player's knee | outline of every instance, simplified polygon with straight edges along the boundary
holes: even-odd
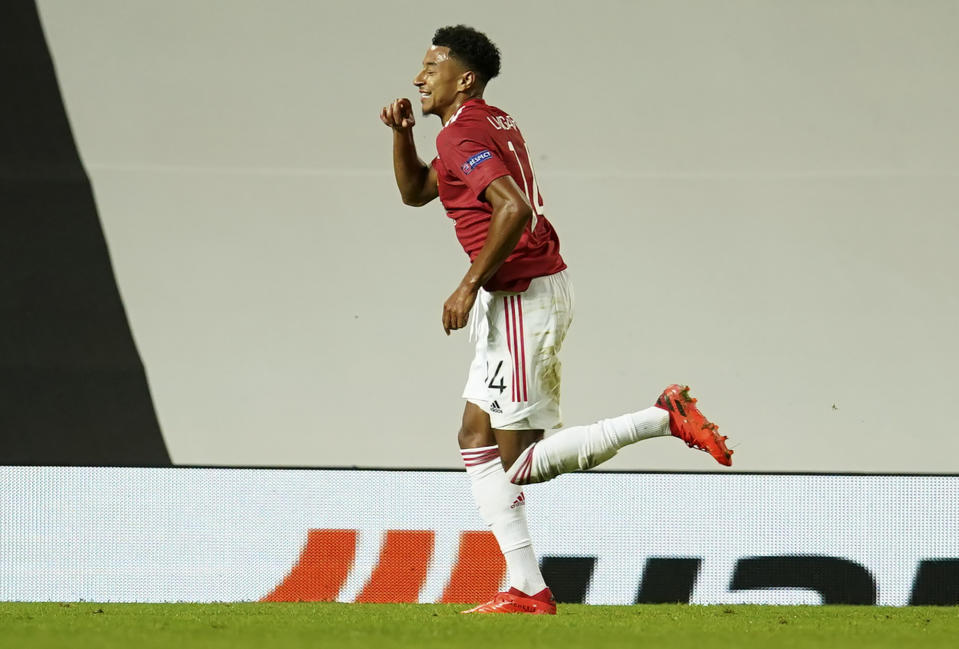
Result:
[[[495,440],[489,432],[480,426],[472,425],[464,421],[459,430],[458,435],[458,441],[460,448],[467,449],[495,445]]]
[[[461,426],[458,435],[459,446],[464,449],[494,446],[497,442],[492,431],[488,414],[472,402],[468,402],[464,410]]]
[[[496,445],[496,440],[491,430],[487,421],[480,417],[476,417],[464,416],[458,435],[458,440],[460,448],[478,448]]]

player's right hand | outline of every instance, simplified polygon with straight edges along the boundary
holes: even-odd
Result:
[[[384,124],[398,131],[404,131],[413,127],[415,123],[415,119],[413,113],[412,104],[408,98],[398,98],[390,104],[382,108],[380,117]]]

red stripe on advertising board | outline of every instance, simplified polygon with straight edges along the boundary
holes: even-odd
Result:
[[[459,551],[457,562],[452,570],[450,579],[440,600],[441,603],[475,603],[489,600],[498,592],[506,573],[506,565],[496,540],[490,531],[466,531],[461,534]]]
[[[280,584],[261,601],[332,601],[336,599],[344,583],[355,558],[357,530],[323,529],[315,529],[308,532],[307,540],[298,561]]]
[[[409,530],[389,530],[377,564],[368,582],[355,601],[366,603],[416,602],[426,578],[429,563],[433,550],[435,533],[431,531]]]

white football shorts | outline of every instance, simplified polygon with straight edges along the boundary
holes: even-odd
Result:
[[[561,367],[559,354],[574,312],[574,293],[566,270],[552,275],[534,278],[526,291],[518,293],[480,290],[470,316],[470,339],[477,342],[463,397],[489,413],[492,428],[516,430],[537,429],[547,430],[562,426],[560,409]]]

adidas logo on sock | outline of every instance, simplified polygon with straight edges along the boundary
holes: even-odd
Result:
[[[491,412],[496,412],[494,413],[502,414],[502,410],[499,404],[498,405],[498,401],[495,400],[491,402],[490,408]]]
[[[510,509],[514,509],[519,506],[525,505],[525,497],[522,491],[514,501],[510,507]]]

